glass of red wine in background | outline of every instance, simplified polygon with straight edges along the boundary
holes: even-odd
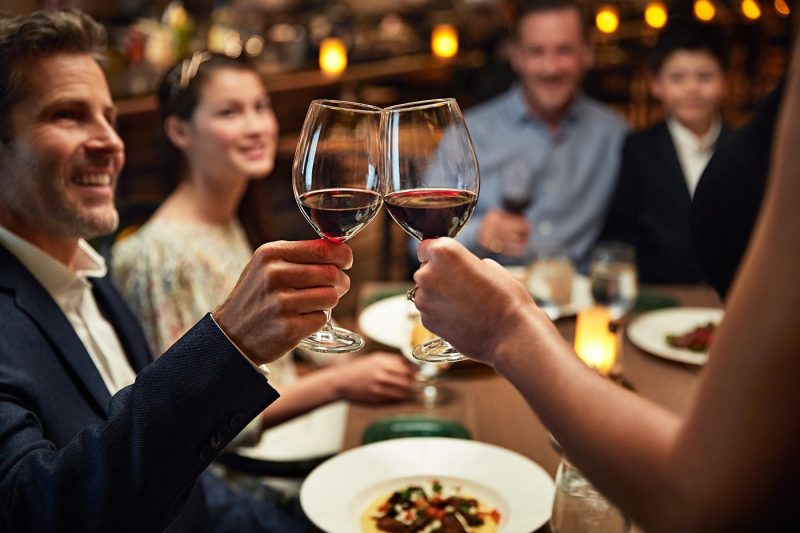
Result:
[[[293,165],[293,184],[294,194],[302,213],[320,236],[332,242],[343,243],[360,231],[374,218],[382,203],[378,165],[380,154],[379,141],[380,108],[363,104],[330,100],[316,100],[311,103],[302,128]],[[326,310],[327,322],[321,330],[301,341],[300,347],[323,353],[347,353],[364,347],[364,340],[358,335],[346,329],[332,326],[330,319],[331,310]]]
[[[409,103],[385,108],[381,115],[381,136],[383,143],[384,202],[391,216],[408,234],[419,240],[456,235],[469,219],[477,201],[479,192],[479,171],[476,155],[458,104],[453,98]],[[431,362],[459,361],[466,358],[447,342],[437,337],[415,346],[412,355],[419,360]]]
[[[524,216],[524,214],[532,202],[534,182],[532,172],[528,164],[524,160],[516,159],[504,165],[501,175],[501,189],[502,193],[501,204],[502,209],[507,212],[515,215]]]

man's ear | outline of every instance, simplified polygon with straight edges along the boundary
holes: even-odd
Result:
[[[164,130],[167,137],[175,146],[182,150],[188,149],[190,142],[187,130],[189,126],[187,122],[173,115],[171,115],[165,119],[164,126]]]

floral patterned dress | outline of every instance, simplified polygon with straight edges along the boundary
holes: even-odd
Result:
[[[186,222],[164,217],[157,217],[149,221],[134,234],[114,245],[112,267],[113,276],[129,305],[140,320],[153,353],[161,354],[208,312],[217,308],[232,290],[253,252],[238,221],[217,225]],[[292,381],[297,377],[291,357],[283,357],[269,366],[271,384],[278,386]]]

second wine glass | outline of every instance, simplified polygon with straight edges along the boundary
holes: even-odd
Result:
[[[293,165],[293,188],[295,197],[302,213],[320,236],[335,243],[345,242],[366,226],[375,216],[382,203],[378,165],[380,155],[379,138],[380,108],[363,104],[331,100],[316,100],[311,103],[302,128]],[[344,353],[356,351],[364,346],[364,341],[359,335],[343,328],[333,326],[330,321],[330,310],[326,310],[326,324],[321,330],[301,341],[300,347],[323,353]]]
[[[477,158],[459,106],[453,98],[447,98],[402,104],[385,108],[381,116],[381,135],[383,146],[384,201],[391,216],[408,234],[419,240],[441,237],[454,237],[470,218],[479,195],[479,172]],[[466,358],[438,336],[415,347],[412,353],[418,359],[431,362],[458,361]]]

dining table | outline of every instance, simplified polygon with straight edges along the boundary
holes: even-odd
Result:
[[[537,463],[554,477],[561,457],[560,451],[547,430],[517,390],[491,368],[476,362],[467,361],[454,364],[438,377],[436,384],[448,394],[450,400],[431,407],[425,407],[412,401],[381,405],[351,405],[348,412],[342,450],[354,449],[362,444],[365,430],[375,422],[398,415],[420,414],[453,421],[465,426],[473,440],[491,444],[517,452]],[[636,307],[621,323],[618,343],[621,352],[617,367],[622,385],[680,415],[687,413],[694,399],[702,370],[701,365],[683,363],[655,356],[640,349],[628,339],[624,329],[637,315]],[[661,302],[653,307],[664,305],[711,308],[721,308],[720,299],[710,287],[702,285],[684,286],[670,285],[640,287],[640,301]],[[402,282],[367,282],[360,287],[357,309],[363,309],[380,298],[404,293],[412,284]],[[568,342],[573,342],[577,322],[573,315],[555,319],[556,327]],[[368,350],[392,350],[368,339]]]

